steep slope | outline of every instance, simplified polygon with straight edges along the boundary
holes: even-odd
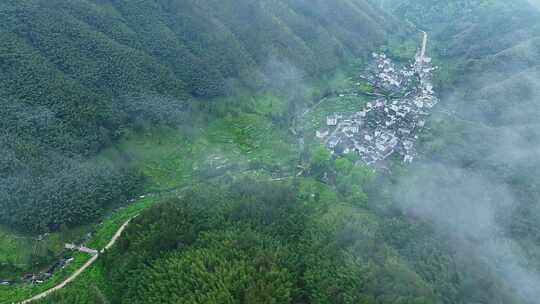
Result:
[[[126,231],[118,246],[102,256],[100,263],[78,283],[43,301],[47,303],[179,303],[534,303],[538,297],[539,207],[537,109],[536,26],[538,14],[526,2],[480,1],[399,1],[395,1],[395,13],[432,33],[439,62],[454,69],[456,82],[439,81],[443,101],[423,140],[424,160],[405,168],[397,168],[391,176],[374,178],[372,171],[354,165],[348,158],[333,159],[324,149],[312,152],[309,166],[335,172],[335,181],[322,182],[308,173],[283,179],[272,176],[272,182],[260,182],[260,171],[256,171],[256,181],[226,175],[214,185],[209,180],[143,212]],[[105,105],[113,104],[111,113],[129,121],[131,114],[159,107],[172,115],[169,120],[188,119],[182,112],[175,114],[179,99],[183,99],[181,110],[210,97],[226,93],[231,82],[257,88],[272,78],[272,64],[293,65],[309,76],[334,68],[346,57],[360,54],[379,42],[379,36],[396,27],[375,6],[363,1],[205,1],[92,2],[83,7],[57,3],[50,8],[66,10],[88,24],[101,24],[99,33],[145,58],[164,75],[155,86],[148,86],[155,78],[137,82],[135,78],[125,78],[109,92],[91,75],[77,81],[83,84],[95,82],[93,91],[110,93]],[[164,95],[170,98],[150,99],[115,98],[126,93]],[[254,131],[253,120],[246,120],[245,128],[234,126],[234,136]],[[26,120],[31,127],[40,123],[34,111]],[[143,61],[136,60],[128,65],[143,69]],[[18,107],[7,113],[17,122]],[[112,130],[124,121],[112,119]],[[194,31],[186,31],[187,23],[194,25]],[[225,129],[232,119],[218,126]],[[153,115],[161,121],[163,112]]]
[[[113,141],[142,124],[169,124],[188,119],[187,109],[196,108],[207,99],[226,95],[239,86],[252,89],[260,88],[272,80],[272,65],[279,64],[293,66],[307,77],[316,77],[343,64],[347,59],[364,54],[367,50],[383,43],[387,33],[397,31],[397,22],[363,0],[340,0],[330,5],[325,1],[306,2],[298,0],[265,1],[163,0],[141,1],[114,1],[92,0],[72,1],[10,0],[0,3],[0,102],[2,137],[0,165],[2,182],[2,203],[1,222],[26,230],[39,231],[58,228],[62,223],[75,224],[96,216],[103,207],[114,201],[122,201],[136,185],[138,178],[126,168],[110,167],[88,162],[88,157],[111,145]],[[78,170],[85,178],[73,178],[74,188],[91,189],[93,195],[71,193],[62,180],[70,179],[70,173]],[[53,181],[58,196],[51,196],[46,181]],[[106,180],[125,180],[130,187]],[[65,217],[62,210],[72,208],[72,215]],[[122,196],[109,188],[121,189]],[[92,185],[96,175],[101,182]],[[97,172],[90,173],[92,167],[98,167]],[[66,172],[62,179],[59,172]]]

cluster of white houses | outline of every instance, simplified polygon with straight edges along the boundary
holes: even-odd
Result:
[[[357,153],[365,164],[372,165],[384,160],[397,152],[404,162],[410,162],[416,157],[415,144],[418,138],[419,131],[424,127],[431,108],[437,104],[438,100],[434,93],[431,78],[432,73],[435,68],[431,66],[431,59],[424,57],[419,53],[415,58],[414,64],[398,69],[389,58],[383,54],[373,54],[373,62],[366,74],[361,76],[373,89],[373,95],[378,98],[367,103],[363,109],[351,115],[333,114],[326,118],[326,128],[316,132],[316,136],[321,139],[332,152],[338,154]]]

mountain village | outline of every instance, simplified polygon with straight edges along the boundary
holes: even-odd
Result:
[[[397,153],[404,163],[410,163],[418,156],[415,147],[419,132],[424,128],[431,109],[439,102],[434,93],[432,82],[432,73],[436,68],[431,65],[431,58],[425,56],[425,50],[427,35],[424,35],[422,50],[416,55],[413,63],[404,67],[398,67],[384,54],[372,53],[372,63],[359,78],[371,88],[370,96],[375,96],[374,100],[367,103],[363,109],[351,115],[334,113],[326,117],[326,125],[324,129],[316,131],[316,135],[333,153],[338,155],[356,153],[364,164],[375,166],[382,161]]]

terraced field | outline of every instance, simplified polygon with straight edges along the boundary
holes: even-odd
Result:
[[[361,95],[348,95],[340,97],[338,96],[328,98],[312,111],[311,111],[299,121],[299,125],[308,130],[314,135],[316,130],[323,128],[326,124],[326,117],[334,113],[351,114],[360,110],[361,110],[370,99],[371,98]]]

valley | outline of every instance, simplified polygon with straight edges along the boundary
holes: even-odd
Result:
[[[221,303],[384,304],[533,304],[540,297],[539,192],[538,124],[540,11],[527,0],[457,0],[447,1],[367,0],[305,1],[297,0],[75,1],[8,0],[0,4],[0,227],[0,303],[74,304]]]

